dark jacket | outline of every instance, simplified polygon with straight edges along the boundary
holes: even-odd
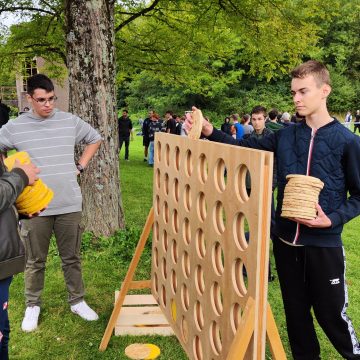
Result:
[[[162,120],[159,120],[155,121],[150,121],[149,125],[149,129],[148,136],[150,142],[153,141],[154,141],[155,133],[157,132],[161,132],[163,128],[163,124]]]
[[[331,220],[332,226],[328,228],[312,228],[301,225],[297,244],[325,247],[342,247],[341,234],[344,224],[360,214],[360,162],[359,158],[360,150],[360,138],[353,134],[335,119],[333,121],[318,129],[313,136],[313,149],[309,161],[309,175],[319,178],[324,182],[324,187],[319,196],[319,203],[325,213]],[[280,216],[287,174],[307,174],[307,168],[310,142],[312,137],[312,130],[305,122],[284,128],[259,140],[254,138],[238,141],[215,129],[209,139],[215,141],[270,151],[274,152],[277,162],[277,176],[278,186],[275,234],[287,242],[294,242],[297,223]]]
[[[120,138],[125,138],[130,137],[130,133],[132,128],[133,128],[132,123],[129,117],[123,118],[124,117],[120,117],[118,120],[118,133]]]
[[[0,100],[0,128],[4,125],[9,121],[9,117],[10,109],[6,104],[3,104]]]
[[[17,197],[28,183],[28,179],[24,171],[20,169],[15,169],[10,172],[7,172],[3,163],[2,159],[0,159],[0,243],[0,280],[1,280],[20,272],[24,271],[25,261],[24,248],[19,236],[17,212],[13,205]]]
[[[228,122],[224,122],[221,126],[221,131],[222,131],[230,135],[232,135],[232,131],[231,130],[232,126],[233,125]]]
[[[274,132],[268,128],[265,127],[262,132],[261,134],[256,133],[255,129],[252,133],[251,133],[244,135],[243,139],[247,139],[251,137],[253,137],[259,139],[269,135],[270,134]],[[272,187],[273,191],[276,187],[277,185],[276,164],[276,159],[274,159],[273,170],[273,180]],[[247,174],[246,181],[246,187],[247,189],[251,189],[251,180],[249,174]]]

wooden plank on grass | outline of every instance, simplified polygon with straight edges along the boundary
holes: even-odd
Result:
[[[126,295],[123,304],[124,306],[129,305],[158,305],[153,295],[149,294],[150,295]],[[116,302],[119,292],[120,291],[115,291],[115,302]]]

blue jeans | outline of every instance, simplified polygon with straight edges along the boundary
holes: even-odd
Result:
[[[154,141],[150,141],[149,148],[148,164],[151,165],[155,164],[154,163]]]
[[[8,315],[8,308],[9,290],[10,284],[12,280],[12,277],[5,278],[7,279],[0,280],[0,360],[9,360],[8,353],[8,347],[10,328],[9,320]]]

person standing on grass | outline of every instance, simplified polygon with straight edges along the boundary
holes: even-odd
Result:
[[[27,100],[31,104],[32,110],[21,115],[0,129],[0,151],[6,151],[10,149],[27,152],[34,163],[41,171],[41,177],[54,192],[54,198],[46,210],[37,217],[22,221],[22,229],[26,251],[25,286],[26,310],[22,325],[22,330],[28,332],[35,330],[38,325],[41,302],[40,298],[44,286],[45,266],[51,237],[54,232],[62,263],[62,267],[68,292],[68,299],[71,311],[88,321],[97,320],[98,316],[87,304],[84,299],[84,288],[80,256],[82,229],[80,225],[82,205],[82,197],[80,188],[77,181],[77,176],[86,169],[87,164],[95,154],[101,143],[101,135],[87,123],[75,115],[54,109],[56,98],[52,81],[46,76],[42,74],[36,74],[27,80]],[[86,143],[85,148],[77,163],[74,162],[75,144]]]
[[[153,113],[150,118],[149,128],[148,132],[149,142],[149,153],[148,162],[149,166],[153,167],[154,163],[154,141],[155,133],[157,132],[161,132],[163,127],[163,123],[160,118],[158,114],[154,113]]]
[[[242,139],[244,135],[244,129],[240,122],[237,120],[239,120],[239,116],[238,114],[234,114],[230,116],[233,121],[233,125],[235,130],[235,138],[238,140]]]
[[[266,123],[266,128],[267,128],[273,131],[277,131],[283,128],[284,127],[283,124],[279,123],[278,124],[277,117],[279,113],[277,109],[272,109],[268,114],[268,119],[269,119]]]
[[[123,143],[125,143],[125,160],[128,161],[129,159],[129,151],[130,135],[132,131],[133,126],[131,121],[128,115],[128,111],[127,110],[123,110],[122,115],[118,120],[118,124],[119,144],[119,148],[120,152],[121,150]]]
[[[0,155],[0,251],[0,360],[9,360],[8,349],[10,326],[8,315],[9,289],[13,275],[23,271],[25,264],[25,253],[24,248],[19,236],[18,221],[18,216],[14,205],[15,201],[26,186],[33,185],[40,170],[32,164],[21,165],[17,162],[12,170],[8,172],[3,162],[3,155]]]
[[[172,111],[168,110],[165,114],[166,128],[166,132],[172,134],[177,134],[177,130],[176,128],[177,126],[176,119],[175,119]]]
[[[351,111],[348,111],[345,117],[344,123],[345,127],[347,127],[349,130],[350,126],[352,120],[352,116]]]
[[[346,268],[344,250],[341,236],[344,224],[360,214],[360,139],[343,126],[339,121],[331,117],[327,109],[327,98],[331,91],[329,71],[321,62],[310,60],[292,70],[291,92],[298,115],[305,117],[305,121],[282,129],[261,139],[251,138],[239,142],[217,130],[209,123],[203,121],[202,132],[209,140],[265,150],[274,152],[277,160],[277,173],[278,189],[274,231],[273,247],[285,311],[288,333],[292,354],[295,360],[320,359],[320,347],[313,323],[312,310],[319,324],[339,354],[347,359],[360,359],[360,346],[352,323],[347,314],[348,296],[345,274]],[[297,218],[281,218],[281,211],[287,174],[299,174],[317,177],[325,183],[319,197],[319,204],[316,204],[317,216],[313,221]],[[191,128],[191,119],[187,120],[187,129]]]
[[[152,115],[155,113],[154,110],[150,110],[148,114],[148,115],[147,119],[146,117],[142,125],[143,147],[144,145],[144,162],[146,162],[148,161],[148,157],[149,139],[149,124],[151,120]]]
[[[357,110],[356,112],[354,126],[354,135],[356,131],[356,129],[357,129],[360,135],[360,110]]]
[[[222,131],[230,135],[232,135],[232,125],[230,121],[230,117],[225,117],[223,124],[221,126],[221,131]]]

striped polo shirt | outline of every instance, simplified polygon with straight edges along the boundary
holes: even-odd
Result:
[[[39,175],[43,182],[54,191],[54,197],[46,210],[40,215],[43,216],[65,214],[82,210],[82,197],[80,188],[77,181],[77,171],[74,156],[74,151],[75,145],[80,143],[93,144],[101,140],[100,134],[87,123],[75,115],[55,109],[51,115],[45,118],[40,117],[31,111],[23,114],[8,123],[0,129],[0,151],[6,151],[12,149],[28,152],[33,162],[41,171]]]

